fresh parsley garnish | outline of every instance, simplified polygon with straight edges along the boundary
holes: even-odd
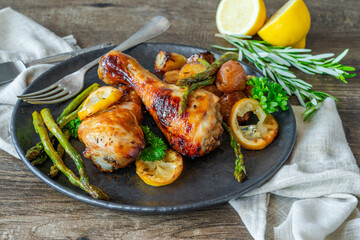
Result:
[[[262,77],[253,77],[246,83],[253,86],[252,93],[252,97],[250,97],[259,101],[263,109],[266,114],[277,112],[280,108],[284,111],[288,109],[287,102],[289,97],[286,92],[281,86],[281,85],[275,82],[270,81],[266,78]]]
[[[76,118],[69,122],[66,126],[66,128],[70,130],[70,136],[76,139],[78,138],[78,128],[82,121],[77,117],[78,118]]]
[[[146,145],[145,149],[141,152],[140,159],[144,161],[149,161],[162,160],[166,153],[165,151],[167,147],[163,140],[152,132],[148,126],[141,126],[142,129],[145,137]]]

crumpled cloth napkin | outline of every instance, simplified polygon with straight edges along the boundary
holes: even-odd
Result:
[[[359,169],[346,140],[335,103],[332,99],[327,99],[319,112],[306,122],[302,121],[301,114],[304,108],[297,106],[293,107],[297,123],[297,139],[292,155],[285,165],[278,171],[274,177],[260,187],[248,193],[243,197],[230,201],[230,203],[238,213],[251,234],[256,239],[338,239],[360,239],[360,213],[356,207],[359,200],[354,196],[360,196],[360,180]],[[26,61],[73,50],[76,40],[71,36],[60,38],[50,31],[10,8],[0,10],[0,63],[19,59]],[[0,86],[0,148],[16,157],[18,157],[11,140],[10,133],[10,120],[13,107],[17,100],[16,96],[20,94],[32,80],[51,67],[51,65],[39,65],[31,67],[18,76],[13,82]]]
[[[72,51],[77,48],[76,41],[72,35],[62,38],[59,37],[52,32],[25,16],[10,8],[0,9],[0,63],[4,62],[20,60],[26,62],[37,59],[66,52]],[[13,108],[17,100],[17,95],[20,95],[31,81],[53,66],[49,64],[42,64],[28,68],[17,77],[14,81],[0,86],[0,148],[14,156],[19,157],[12,143],[10,133],[10,121]]]
[[[238,213],[252,236],[256,239],[282,239],[286,240],[297,239],[360,239],[360,213],[357,207],[360,190],[360,179],[359,168],[346,140],[341,121],[333,99],[329,98],[324,101],[322,108],[311,118],[306,122],[303,121],[301,115],[303,108],[298,106],[293,107],[296,118],[297,128],[297,137],[294,149],[291,156],[281,168],[268,182],[237,199],[231,200],[230,203]]]

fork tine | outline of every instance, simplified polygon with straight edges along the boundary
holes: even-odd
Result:
[[[37,96],[37,95],[45,93],[50,91],[54,89],[55,88],[59,87],[59,85],[60,84],[56,83],[51,85],[50,86],[38,91],[32,93],[26,94],[21,95],[17,96],[18,98],[27,97]]]
[[[70,92],[66,90],[65,90],[63,91],[62,91],[58,93],[48,97],[42,98],[34,98],[36,97],[30,98],[21,98],[22,100],[33,101],[49,101],[54,100],[60,98],[69,94]]]
[[[55,89],[43,94],[38,95],[34,96],[22,96],[18,98],[30,100],[32,99],[36,100],[41,98],[54,96],[54,95],[63,91],[64,91],[64,88],[62,87],[57,87],[59,88],[55,88]]]
[[[69,94],[68,94],[60,98],[51,100],[46,100],[44,101],[43,99],[39,100],[30,100],[24,99],[23,101],[33,104],[50,104],[59,103],[67,100],[71,98],[75,95],[77,94],[75,93],[71,93]]]

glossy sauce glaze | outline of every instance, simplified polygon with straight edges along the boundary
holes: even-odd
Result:
[[[189,95],[187,109],[179,116],[178,109],[181,98],[185,90],[174,85],[163,82],[144,68],[133,58],[118,51],[112,51],[101,58],[100,62],[98,72],[101,79],[106,83],[112,85],[122,84],[125,82],[131,86],[141,98],[143,103],[150,114],[173,148],[184,155],[192,157],[201,156],[208,153],[219,146],[223,130],[221,123],[222,118],[219,112],[219,98],[211,93],[200,89],[193,92]]]

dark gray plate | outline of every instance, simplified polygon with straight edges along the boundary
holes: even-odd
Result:
[[[48,107],[56,118],[69,102],[52,105],[32,105],[18,100],[13,112],[11,128],[12,138],[18,153],[25,165],[37,176],[51,187],[75,199],[98,206],[112,209],[137,212],[157,212],[168,213],[201,208],[228,201],[245,193],[263,183],[275,173],[289,157],[295,141],[296,127],[294,115],[291,106],[288,111],[275,113],[274,115],[280,126],[279,135],[272,144],[262,151],[243,151],[248,177],[244,183],[238,183],[233,176],[234,168],[234,152],[229,143],[228,135],[224,134],[222,146],[204,157],[193,159],[184,158],[184,168],[182,174],[173,184],[162,187],[154,187],[146,185],[136,174],[134,164],[111,174],[99,172],[90,160],[83,158],[90,182],[104,190],[111,197],[110,201],[95,200],[78,188],[70,184],[62,173],[56,179],[52,179],[47,176],[51,164],[50,160],[41,166],[33,167],[25,157],[26,150],[37,143],[39,139],[33,128],[31,115],[33,111]],[[40,76],[26,89],[25,93],[39,90],[57,81],[62,77],[76,70],[97,57],[106,53],[110,49],[103,49],[80,55],[55,66]],[[146,68],[152,71],[156,54],[161,50],[171,51],[183,54],[187,57],[194,53],[205,51],[204,49],[181,45],[148,43],[140,45],[125,52],[134,57]],[[85,88],[96,82],[103,84],[97,77],[96,66],[86,74]],[[145,113],[145,124],[151,126],[153,130],[158,131],[152,119]],[[84,149],[84,145],[73,139],[72,144],[80,154]],[[257,71],[247,65],[243,64],[248,74],[262,76]],[[65,162],[68,167],[77,172],[74,164],[70,158],[66,157]]]

